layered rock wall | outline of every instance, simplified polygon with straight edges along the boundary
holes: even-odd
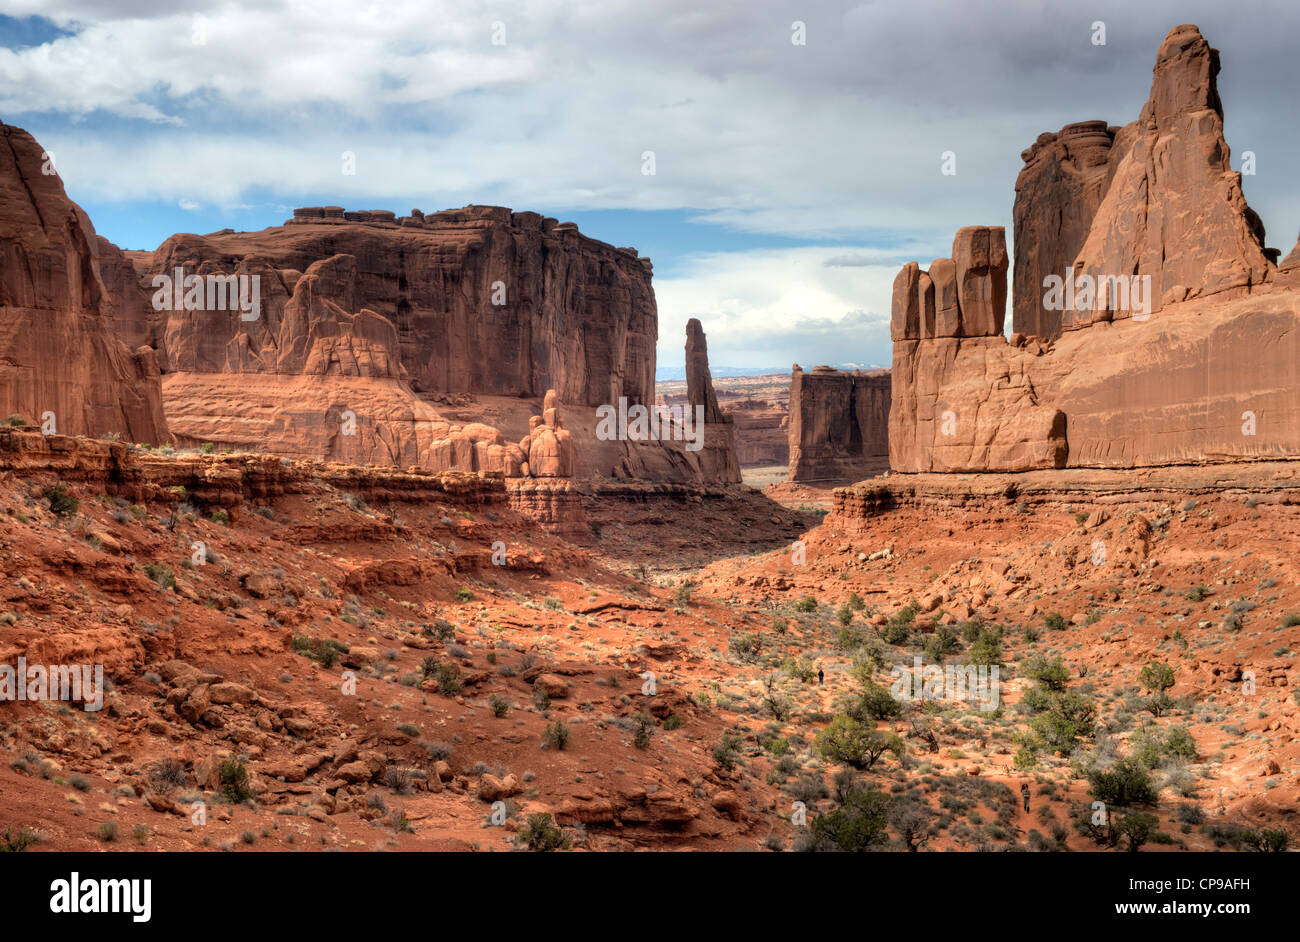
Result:
[[[142,346],[132,351],[114,332],[118,305],[101,275],[100,246],[89,219],[66,195],[52,159],[26,131],[0,123],[0,417],[15,415],[48,431],[93,437],[116,436],[129,441],[160,443],[170,439],[162,407],[158,365],[153,349]],[[120,265],[118,256],[111,257],[110,266]]]
[[[852,481],[881,471],[882,459],[889,454],[888,426],[891,404],[891,385],[889,372],[884,371],[848,373],[820,365],[806,374],[796,363],[791,374],[789,437],[789,482]]]
[[[1044,137],[1025,153],[1026,166],[1017,182],[1015,332],[1003,338],[999,288],[1006,271],[999,230],[990,230],[987,267],[979,240],[959,232],[952,267],[937,261],[927,273],[910,263],[895,280],[893,304],[894,379],[890,434],[891,466],[898,471],[1021,471],[1067,467],[1121,468],[1300,456],[1300,397],[1296,397],[1300,325],[1300,252],[1275,267],[1278,252],[1265,248],[1263,226],[1244,201],[1239,174],[1231,169],[1216,84],[1219,57],[1192,25],[1171,30],[1157,56],[1150,98],[1137,122],[1117,130],[1092,121]],[[1063,304],[1035,281],[1052,277],[1073,282]],[[949,323],[954,290],[958,323]]]

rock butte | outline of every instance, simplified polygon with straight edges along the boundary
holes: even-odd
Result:
[[[1100,122],[1067,125],[1058,135],[1044,135],[1022,155],[1026,163],[1016,184],[1014,332],[1003,338],[1007,263],[1004,232],[998,228],[962,228],[955,239],[952,260],[938,260],[924,273],[912,262],[897,275],[892,302],[893,406],[890,418],[890,467],[901,472],[1004,471],[1070,467],[1121,468],[1300,455],[1300,407],[1295,396],[1300,308],[1300,246],[1278,264],[1279,252],[1264,247],[1264,226],[1243,199],[1240,174],[1231,169],[1216,81],[1220,59],[1194,25],[1172,29],[1158,51],[1150,96],[1137,121],[1117,130]],[[1133,317],[1135,303],[1108,289],[1095,307],[1056,311],[1045,305],[1044,277],[1068,272],[1098,280],[1130,275],[1150,279],[1150,318]]]
[[[795,482],[858,480],[878,472],[888,455],[888,421],[890,413],[891,388],[888,370],[844,372],[820,365],[807,374],[796,363],[792,370],[790,391],[789,452],[788,481]]]
[[[0,245],[5,261],[0,290],[6,331],[0,338],[0,410],[33,423],[52,411],[59,432],[192,447],[204,443],[240,451],[432,470],[495,471],[514,479],[616,476],[694,483],[739,482],[730,423],[716,408],[699,324],[688,337],[688,355],[709,405],[704,450],[687,454],[678,443],[599,441],[593,433],[597,405],[653,402],[657,319],[649,259],[581,235],[574,224],[490,205],[399,217],[387,211],[348,212],[339,207],[302,207],[284,225],[257,232],[172,235],[154,252],[124,252],[100,237],[45,164],[39,143],[21,129],[3,126],[8,146],[0,157]],[[257,277],[259,309],[251,320],[232,302],[219,310],[185,309],[157,277],[173,278],[178,268],[184,276]]]

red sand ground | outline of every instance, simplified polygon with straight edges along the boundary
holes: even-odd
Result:
[[[1197,755],[1153,773],[1162,790],[1155,811],[1168,840],[1145,850],[1214,848],[1209,823],[1296,829],[1298,708],[1293,694],[1297,563],[1300,511],[1277,495],[1189,486],[1186,493],[1084,495],[1065,480],[1018,499],[954,484],[868,512],[847,508],[819,520],[828,495],[777,492],[786,505],[751,490],[637,503],[587,498],[593,538],[580,547],[551,537],[503,503],[474,498],[393,502],[379,509],[329,485],[246,504],[224,524],[203,508],[115,500],[90,482],[70,485],[77,511],[56,517],[42,494],[57,476],[9,472],[0,483],[0,663],[102,663],[115,686],[102,713],[49,702],[0,705],[0,829],[32,829],[41,839],[32,849],[512,849],[531,812],[551,811],[576,849],[790,849],[805,831],[790,822],[794,801],[805,801],[810,821],[834,809],[836,764],[819,754],[814,737],[860,687],[848,670],[860,650],[842,647],[837,609],[855,593],[867,603],[850,624],[865,639],[911,600],[920,606],[910,641],[884,653],[908,664],[938,625],[978,618],[1005,626],[1001,714],[950,704],[878,724],[903,736],[904,756],[887,755],[858,782],[933,808],[927,848],[1094,847],[1069,821],[1092,798],[1071,759],[1044,750],[1029,770],[1012,766],[1028,718],[1015,709],[1027,685],[1015,665],[1029,654],[1061,655],[1073,687],[1095,698],[1104,748],[1129,753],[1137,730],[1187,726]],[[1174,667],[1173,707],[1157,718],[1139,708],[1138,670],[1152,659]],[[220,801],[220,764],[232,758],[250,772],[250,802]],[[349,650],[328,668],[293,649],[298,636],[341,641]],[[463,687],[444,696],[434,669],[453,664]],[[547,727],[559,721],[570,731],[564,749],[542,746]],[[778,720],[764,704],[768,676],[788,708]],[[825,671],[823,687],[797,678],[798,658]],[[186,565],[198,539],[217,555],[203,566]],[[714,756],[726,733],[736,736],[733,762]],[[1032,812],[1020,810],[1020,782],[1033,783]],[[492,565],[492,543],[507,543],[506,566]],[[493,800],[506,801],[504,826],[492,825]],[[344,670],[356,674],[356,695],[341,691]],[[191,822],[194,801],[205,803],[206,824]],[[806,562],[793,564],[793,540],[805,543]],[[644,671],[655,674],[655,695],[642,693]],[[1243,693],[1242,671],[1254,672],[1255,692]],[[1096,542],[1105,543],[1106,563],[1093,565]],[[169,782],[159,762],[177,760]]]

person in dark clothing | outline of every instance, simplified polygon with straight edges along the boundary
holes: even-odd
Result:
[[[1021,788],[1021,793],[1025,812],[1030,811],[1030,791],[1028,783],[1022,783]]]
[[[819,685],[823,684],[824,680],[824,672],[820,667],[818,670],[818,681]]]

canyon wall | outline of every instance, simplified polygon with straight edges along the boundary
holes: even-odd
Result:
[[[806,374],[796,363],[792,369],[789,406],[789,482],[855,481],[882,471],[883,460],[889,453],[888,423],[891,410],[891,381],[888,371],[856,372],[850,373],[819,365]]]
[[[1264,246],[1264,227],[1244,201],[1239,173],[1231,170],[1216,82],[1220,59],[1193,25],[1170,31],[1157,54],[1150,97],[1137,122],[1117,130],[1096,122],[1071,126],[1029,148],[1016,191],[1016,328],[1008,339],[1002,335],[1006,266],[1001,230],[989,229],[987,266],[981,244],[966,228],[957,233],[952,267],[942,259],[924,273],[912,262],[895,280],[892,317],[894,360],[890,439],[891,467],[898,471],[1009,471],[1069,467],[1120,468],[1300,455],[1300,402],[1296,396],[1300,317],[1300,253],[1276,265],[1279,253]],[[1055,303],[1041,280],[1053,274],[1078,280],[1074,303]]]
[[[388,212],[346,212],[337,207],[299,209],[287,224],[258,232],[172,236],[153,254],[132,253],[141,284],[179,268],[188,274],[257,273],[262,276],[261,318],[250,323],[234,312],[167,311],[162,345],[166,371],[217,373],[277,371],[281,365],[284,310],[299,276],[317,262],[340,254],[353,257],[355,269],[345,310],[368,310],[391,322],[397,338],[396,357],[415,393],[463,393],[539,397],[552,387],[566,403],[595,406],[626,396],[635,403],[652,400],[657,322],[649,259],[581,235],[573,224],[500,207],[472,206],[463,209],[395,218]]]
[[[14,416],[57,433],[95,437],[115,436],[135,442],[160,443],[170,440],[162,406],[158,363],[151,347],[128,347],[115,333],[116,300],[101,274],[101,249],[109,272],[120,270],[121,258],[109,244],[97,238],[88,217],[67,196],[51,158],[27,131],[0,123],[0,418]]]

